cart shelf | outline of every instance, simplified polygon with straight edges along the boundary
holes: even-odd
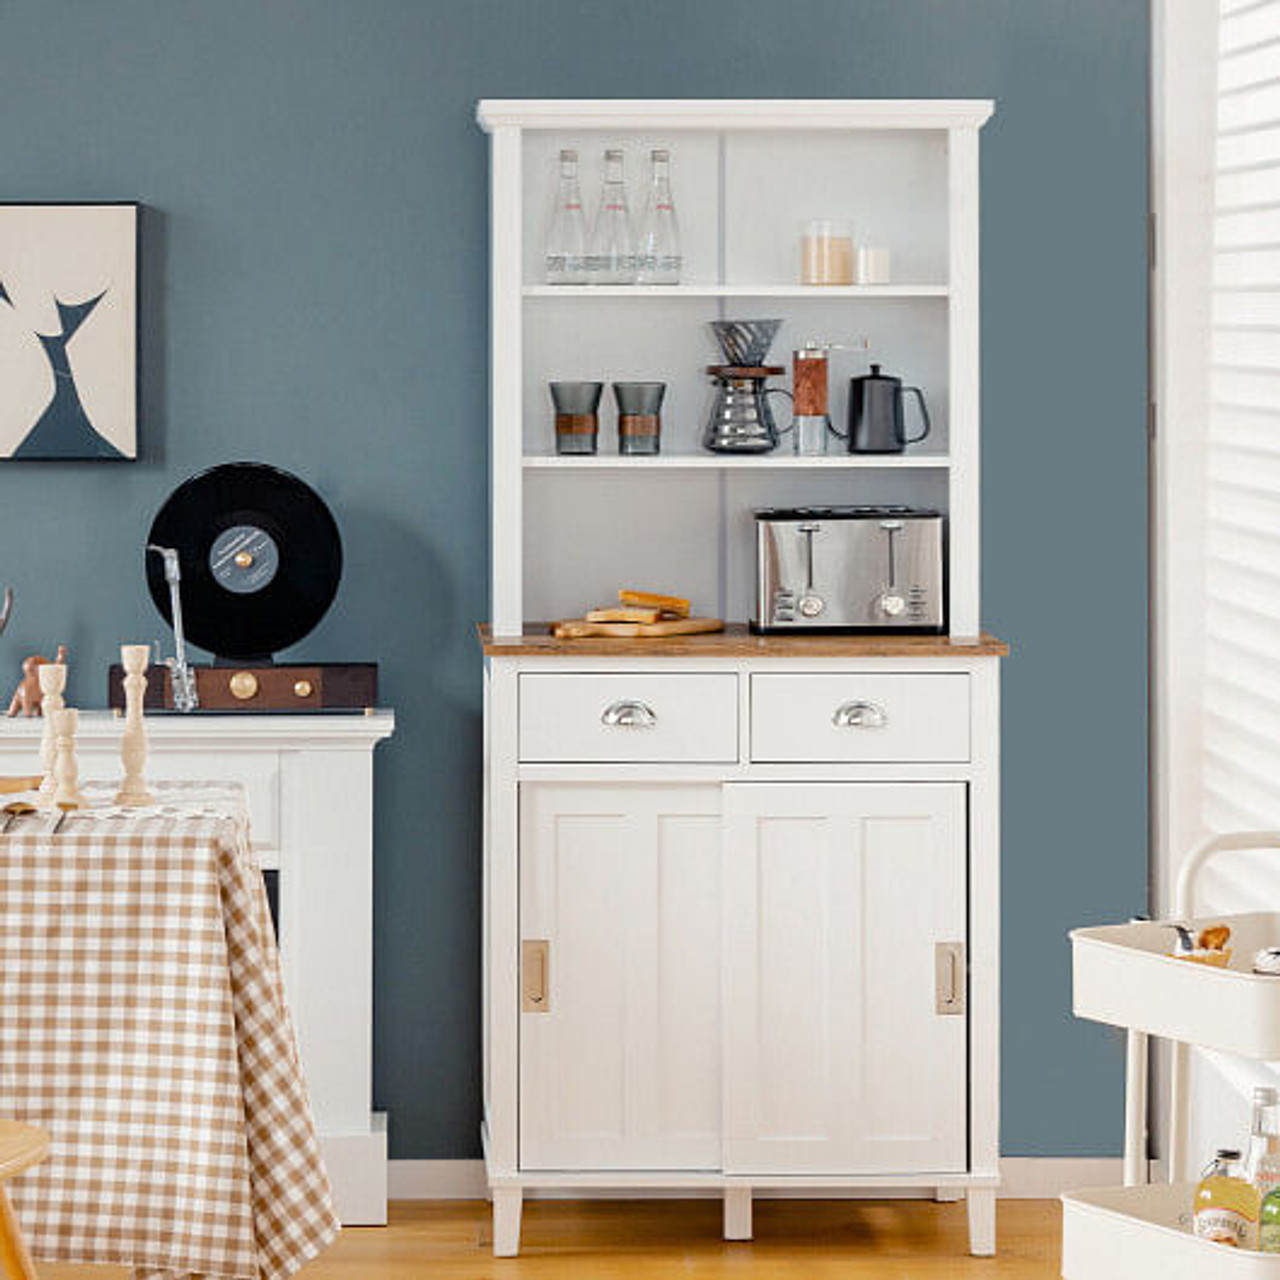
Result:
[[[1193,1185],[1186,1183],[1087,1190],[1063,1194],[1063,1235],[1062,1274],[1065,1280],[1137,1280],[1140,1276],[1169,1280],[1280,1280],[1280,1255],[1238,1250],[1196,1238],[1190,1231]]]
[[[1225,923],[1231,927],[1232,967],[1220,969],[1169,956],[1176,935],[1168,925],[1154,921],[1072,931],[1074,1006],[1076,1016],[1258,1060],[1280,1060],[1280,977],[1252,974],[1252,956],[1262,947],[1280,944],[1280,912],[1215,916],[1188,923],[1193,932],[1209,924]]]

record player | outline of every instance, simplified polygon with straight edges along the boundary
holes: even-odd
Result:
[[[152,523],[145,554],[147,583],[156,608],[175,631],[175,655],[148,679],[147,710],[258,712],[363,711],[377,704],[377,665],[373,663],[276,664],[272,655],[304,639],[323,618],[335,598],[342,571],[342,544],[337,524],[323,500],[297,476],[259,462],[223,464],[189,478],[167,499]],[[109,706],[124,707],[122,668],[113,664],[109,674]],[[187,641],[216,655],[212,664],[190,664],[185,656]]]

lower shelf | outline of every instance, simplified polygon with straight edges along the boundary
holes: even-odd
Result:
[[[1280,1256],[1241,1251],[1195,1238],[1190,1232],[1191,1205],[1194,1188],[1189,1184],[1164,1184],[1147,1186],[1097,1189],[1064,1194],[1062,1276],[1067,1280],[1133,1280],[1147,1276],[1167,1280],[1280,1280]]]

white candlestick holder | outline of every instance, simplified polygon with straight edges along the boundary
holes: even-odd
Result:
[[[78,710],[68,708],[54,712],[53,719],[56,737],[57,753],[55,768],[56,785],[53,797],[54,806],[64,809],[84,807],[85,799],[79,788],[78,769],[75,741],[78,725]]]
[[[56,788],[55,766],[57,753],[56,734],[54,723],[54,716],[65,707],[64,694],[68,667],[63,663],[43,663],[37,671],[41,696],[41,711],[43,722],[40,755],[43,777],[39,792],[41,807],[51,806]]]
[[[125,674],[123,682],[126,702],[124,729],[121,740],[120,749],[123,768],[123,779],[121,787],[115,798],[115,804],[128,807],[149,805],[155,802],[144,781],[144,769],[147,757],[147,744],[143,710],[145,693],[148,682],[145,674],[149,660],[149,648],[145,645],[121,645],[121,659]]]

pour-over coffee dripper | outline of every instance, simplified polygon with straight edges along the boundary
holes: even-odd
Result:
[[[785,372],[781,366],[768,366],[764,364],[770,346],[782,323],[779,319],[711,321],[710,326],[726,358],[726,363],[706,367],[715,387],[712,409],[703,434],[703,446],[713,452],[736,453],[757,453],[770,451],[778,446],[780,437],[768,403],[770,394],[791,395],[786,390],[765,387],[767,378]]]

